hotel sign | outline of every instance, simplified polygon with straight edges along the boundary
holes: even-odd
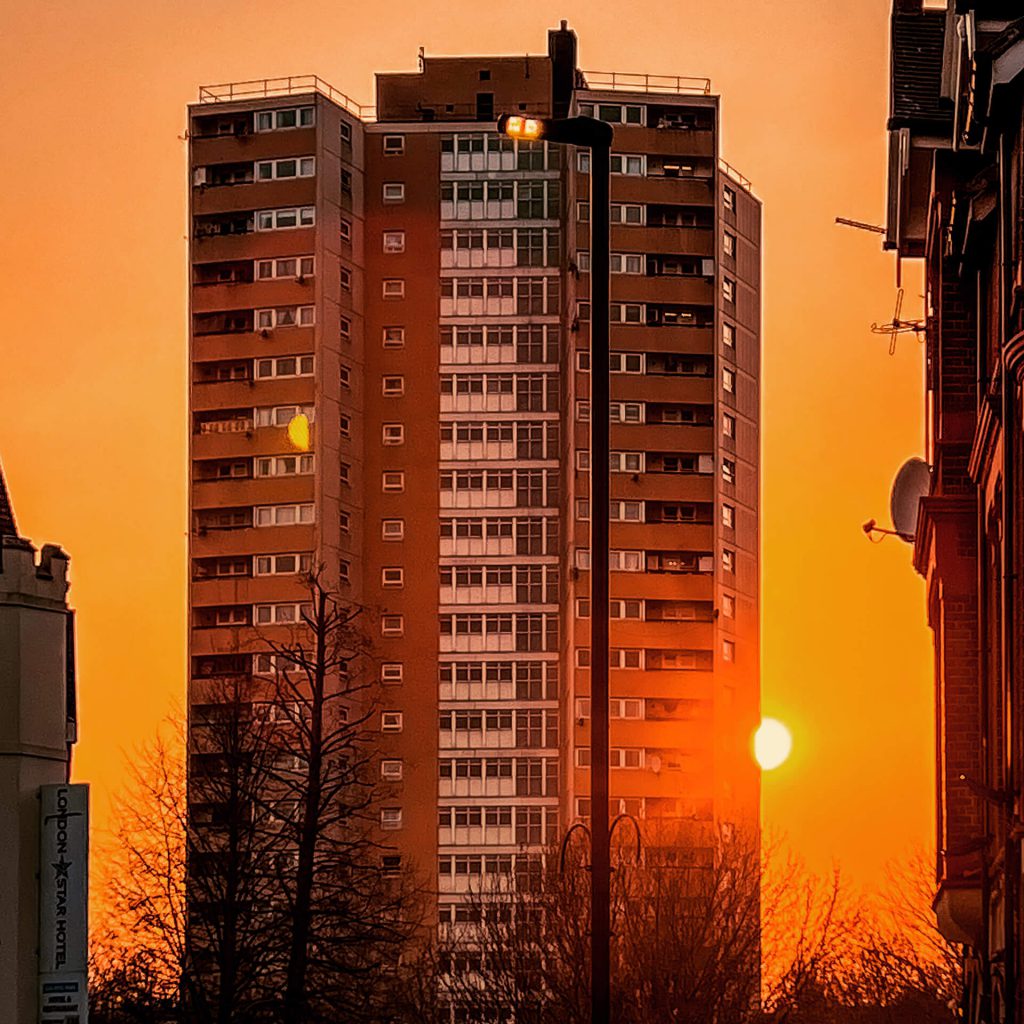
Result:
[[[40,1007],[39,1024],[86,1024],[88,1018],[87,995],[87,962],[88,786],[83,783],[41,786],[39,950],[40,960]]]

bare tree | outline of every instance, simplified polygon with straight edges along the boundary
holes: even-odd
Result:
[[[788,1011],[811,989],[829,958],[840,929],[838,878],[828,885],[806,875],[795,861],[785,860],[766,885],[763,855],[756,842],[737,839],[693,845],[647,845],[638,853],[634,837],[620,829],[613,878],[612,1018],[621,1024],[727,1021],[733,1024],[786,1020]],[[423,984],[417,986],[414,1018],[447,1020],[452,1011],[456,1020],[484,1024],[512,1019],[529,1024],[582,1024],[589,1020],[589,877],[585,844],[571,842],[565,852],[550,850],[537,885],[524,888],[509,880],[472,891],[458,910],[463,923],[443,928],[422,973],[435,979],[436,998],[423,1000]],[[766,923],[772,955],[781,958],[771,971],[762,1004],[760,961]]]
[[[325,1020],[380,1021],[388,1019],[402,957],[420,929],[422,905],[412,877],[394,870],[377,826],[381,794],[369,729],[376,707],[376,678],[355,609],[339,600],[317,574],[306,579],[309,595],[300,620],[286,635],[260,638],[257,652],[239,655],[234,672],[202,675],[193,683],[191,720],[187,732],[179,720],[133,764],[129,789],[117,806],[119,824],[110,845],[112,870],[105,882],[111,924],[97,948],[95,977],[114,993],[120,985],[123,1005],[158,997],[176,1005],[181,1019],[200,1024],[313,1024]]]

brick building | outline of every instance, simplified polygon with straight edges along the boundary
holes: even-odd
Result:
[[[1021,1020],[1022,914],[1021,854],[1024,751],[1024,721],[1021,656],[1022,428],[1021,382],[1024,371],[1024,74],[1024,24],[1019,3],[950,1],[947,11],[923,8],[920,0],[896,0],[893,11],[887,247],[903,258],[922,259],[926,275],[927,409],[927,460],[932,465],[931,491],[920,503],[914,554],[916,568],[927,580],[927,611],[935,646],[938,859],[935,908],[940,928],[951,941],[964,944],[967,979],[965,1020],[1001,1022]]]
[[[422,58],[416,72],[378,75],[375,111],[360,106],[316,79],[295,79],[206,88],[189,111],[191,195],[191,536],[190,659],[193,694],[211,679],[267,672],[259,642],[298,620],[304,591],[295,573],[321,562],[344,595],[369,609],[384,696],[378,723],[381,774],[391,789],[380,827],[400,858],[436,879],[441,921],[457,919],[459,895],[491,875],[528,875],[570,822],[588,814],[588,329],[588,170],[586,153],[498,137],[493,122],[501,111],[550,113],[553,79],[567,84],[573,110],[614,123],[612,202],[612,788],[614,808],[659,825],[658,834],[684,851],[708,848],[719,829],[757,829],[760,783],[748,746],[759,717],[759,508],[760,205],[744,179],[719,159],[719,100],[705,80],[586,74],[576,68],[576,36],[562,25],[545,56]],[[314,422],[310,452],[289,444],[287,425],[301,413]]]

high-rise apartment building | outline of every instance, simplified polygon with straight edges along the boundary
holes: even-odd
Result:
[[[392,794],[379,823],[401,858],[436,876],[441,920],[455,920],[460,895],[496,876],[529,877],[547,846],[589,809],[588,432],[589,261],[587,152],[501,138],[493,126],[500,112],[550,113],[553,81],[577,112],[614,124],[612,198],[612,788],[615,807],[649,824],[649,834],[688,851],[710,847],[716,832],[757,826],[759,783],[748,745],[759,716],[759,477],[760,207],[747,182],[719,159],[719,101],[705,80],[586,74],[576,68],[576,36],[564,27],[550,33],[548,56],[422,58],[417,72],[378,75],[376,110],[360,107],[314,78],[206,88],[190,111],[191,235],[191,669],[194,688],[207,679],[261,673],[260,639],[297,621],[304,591],[296,573],[321,562],[346,597],[368,608],[384,697],[378,720],[380,771]],[[286,428],[302,412],[314,423],[310,451],[296,450]]]

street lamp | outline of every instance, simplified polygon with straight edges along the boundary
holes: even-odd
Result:
[[[498,132],[520,140],[538,140],[590,148],[590,311],[591,333],[590,372],[590,430],[591,716],[591,1017],[593,1024],[610,1024],[610,839],[609,814],[609,511],[610,507],[609,394],[610,309],[609,304],[610,240],[610,151],[614,133],[610,124],[588,117],[550,119],[504,114],[497,122]]]

